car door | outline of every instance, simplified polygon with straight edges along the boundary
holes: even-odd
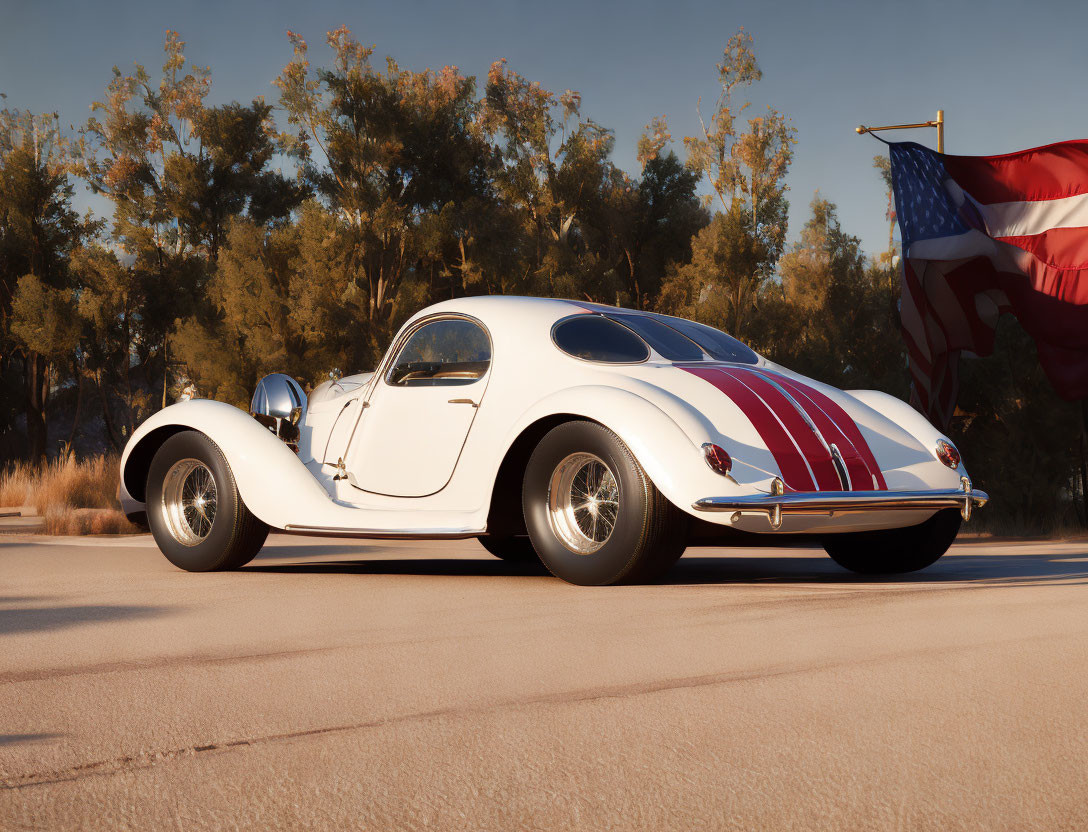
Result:
[[[439,319],[425,320],[400,339],[397,351],[372,389],[344,458],[350,483],[365,491],[392,496],[421,497],[440,491],[450,480],[487,386],[492,357],[490,337],[481,324],[467,317],[445,316]]]

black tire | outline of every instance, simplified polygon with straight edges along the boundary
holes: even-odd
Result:
[[[167,439],[153,457],[149,471],[146,490],[148,523],[157,545],[170,562],[182,569],[193,572],[219,571],[236,569],[251,561],[260,550],[270,529],[249,511],[241,499],[231,470],[222,452],[210,438],[196,431],[184,431]],[[169,519],[163,492],[174,489],[165,482],[171,470],[184,470],[186,465],[193,467],[193,461],[202,464],[214,482],[215,512],[203,537],[192,536],[187,544],[178,538],[178,521]],[[180,527],[185,535],[192,531],[191,526]]]
[[[525,521],[533,547],[542,562],[557,577],[577,585],[601,585],[649,582],[659,577],[675,563],[687,546],[687,518],[660,493],[624,443],[610,430],[594,422],[574,421],[558,425],[542,438],[529,460],[524,477],[522,497]],[[605,541],[593,543],[600,548],[583,555],[563,541],[553,522],[549,502],[550,486],[561,465],[576,455],[591,455],[608,467],[617,485],[614,525]],[[594,518],[598,509],[594,502]]]
[[[924,569],[942,557],[954,541],[961,525],[961,517],[957,509],[947,509],[938,512],[928,520],[916,526],[905,528],[831,535],[824,538],[823,545],[829,556],[839,565],[856,573],[870,575],[902,574]]]
[[[490,553],[501,560],[513,563],[527,563],[540,562],[530,539],[527,535],[483,535],[478,538],[479,543]]]

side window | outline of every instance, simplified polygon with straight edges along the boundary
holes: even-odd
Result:
[[[553,329],[552,338],[557,347],[571,356],[586,360],[611,363],[638,363],[646,360],[650,354],[647,345],[630,329],[599,315],[583,315],[568,318],[558,323]]]
[[[703,361],[703,351],[698,345],[683,334],[653,318],[643,315],[612,314],[611,318],[619,321],[632,329],[645,340],[665,359],[671,361]]]
[[[424,325],[411,335],[396,357],[387,377],[387,383],[396,386],[454,386],[474,383],[487,372],[491,358],[491,347],[487,333],[478,325],[465,319],[445,319]]]
[[[667,324],[693,340],[715,360],[748,364],[757,364],[760,358],[752,349],[736,339],[721,331],[705,325],[683,319],[669,317],[665,320]]]

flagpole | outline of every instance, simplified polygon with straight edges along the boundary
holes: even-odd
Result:
[[[944,153],[944,109],[939,109],[935,120],[917,123],[888,125],[882,126],[869,126],[861,125],[856,128],[856,132],[860,135],[882,131],[923,128],[937,128],[937,149],[938,153]]]

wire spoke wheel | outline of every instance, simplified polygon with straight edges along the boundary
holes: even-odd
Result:
[[[605,544],[611,536],[618,521],[621,499],[617,479],[606,463],[594,454],[579,451],[564,458],[555,468],[550,478],[548,498],[548,515],[552,530],[562,544],[575,553],[585,555],[593,554]]]
[[[176,541],[186,546],[194,546],[206,539],[211,531],[217,508],[217,493],[215,481],[211,471],[202,461],[186,457],[174,463],[167,472],[162,492],[162,510],[168,531]]]

